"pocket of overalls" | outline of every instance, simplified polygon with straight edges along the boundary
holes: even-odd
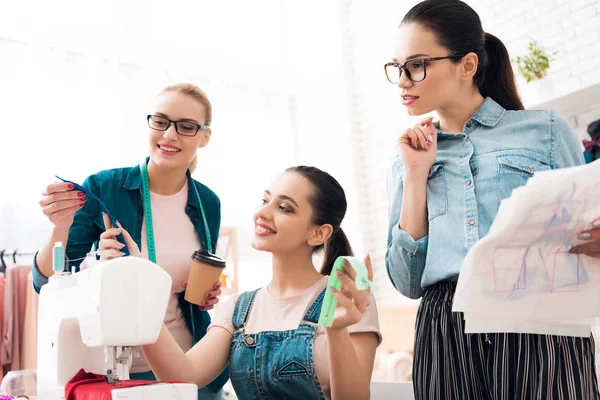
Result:
[[[300,363],[296,361],[292,361],[287,364],[278,370],[277,375],[281,377],[290,376],[303,376],[308,374],[308,368]]]

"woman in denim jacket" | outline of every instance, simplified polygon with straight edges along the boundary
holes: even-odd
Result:
[[[177,345],[186,350],[205,335],[210,322],[209,310],[216,303],[220,288],[208,293],[203,309],[193,306],[183,298],[191,254],[200,248],[214,249],[219,235],[220,219],[220,201],[216,194],[207,187],[191,178],[190,172],[195,168],[197,150],[206,146],[210,140],[211,104],[205,93],[193,84],[178,84],[165,88],[155,100],[153,113],[148,116],[150,157],[142,164],[129,168],[121,168],[102,171],[87,178],[82,186],[100,198],[117,220],[132,233],[134,241],[144,249],[144,258],[150,258],[149,253],[155,253],[155,261],[172,276],[173,286],[164,322],[177,339]],[[54,272],[52,266],[52,247],[55,241],[65,243],[68,268],[78,270],[81,262],[93,245],[97,245],[104,228],[102,209],[97,201],[86,198],[84,191],[74,190],[73,185],[63,182],[50,184],[44,191],[40,204],[44,213],[53,225],[52,233],[36,255],[32,271],[34,286],[38,292]],[[132,379],[155,379],[141,349],[136,347],[131,375]],[[225,371],[198,394],[200,399],[220,399],[221,389],[229,376]],[[145,213],[143,176],[147,176],[151,212]],[[154,238],[155,252],[151,251],[149,245],[150,229]],[[123,244],[118,244],[119,252],[104,257],[122,256]],[[146,224],[146,215],[151,215],[152,224]]]
[[[418,399],[509,399],[550,398],[599,399],[595,369],[593,339],[525,334],[464,334],[463,314],[452,312],[452,301],[462,261],[470,248],[487,233],[496,215],[501,200],[508,197],[513,189],[524,184],[534,172],[583,164],[581,145],[565,121],[551,111],[525,111],[516,88],[507,50],[499,39],[483,31],[479,16],[467,4],[457,0],[427,0],[418,4],[407,13],[398,29],[393,61],[385,65],[388,80],[400,89],[402,100],[410,115],[421,115],[435,111],[439,117],[439,123],[427,118],[403,133],[397,143],[399,153],[393,163],[389,182],[390,198],[388,244],[386,265],[391,281],[402,294],[413,299],[422,297],[416,324],[413,373],[415,393]],[[582,232],[581,239],[591,239],[588,243],[572,248],[571,252],[600,256],[594,221],[590,221],[590,231]]]
[[[354,269],[345,267],[345,275],[336,270],[343,285],[340,291],[331,291],[341,306],[336,311],[332,326],[326,328],[317,325],[330,272],[337,257],[353,254],[341,225],[347,206],[343,189],[333,177],[317,168],[301,166],[291,168],[277,178],[264,193],[262,204],[254,214],[255,229],[251,247],[272,254],[272,278],[270,283],[261,289],[235,296],[220,307],[206,337],[185,354],[164,327],[156,343],[144,347],[144,352],[157,376],[162,379],[192,382],[204,387],[229,364],[232,384],[239,399],[368,399],[376,348],[380,341],[376,307],[372,292],[356,290]],[[100,248],[113,251],[114,237],[120,233],[124,234],[132,255],[140,253],[126,231],[107,226],[107,231],[103,233]],[[313,253],[322,249],[325,253],[320,273],[313,265]],[[372,270],[368,256],[364,262],[372,275]]]

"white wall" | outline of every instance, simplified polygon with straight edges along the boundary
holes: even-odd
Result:
[[[119,2],[112,0],[92,6],[72,0],[59,0],[50,5],[40,0],[0,1],[0,52],[0,106],[10,118],[2,128],[7,141],[0,151],[0,169],[5,190],[0,197],[0,248],[33,250],[39,247],[50,227],[37,206],[42,187],[53,179],[53,173],[78,181],[104,168],[134,165],[146,154],[145,117],[149,101],[163,85],[189,79],[206,90],[214,106],[211,144],[200,152],[197,177],[218,193],[222,202],[222,224],[238,226],[241,287],[248,290],[267,282],[270,274],[268,254],[253,251],[249,244],[252,233],[252,214],[270,180],[285,168],[297,164],[316,165],[331,173],[345,187],[349,208],[343,226],[358,254],[362,254],[362,233],[358,223],[352,149],[344,85],[339,6],[337,2],[263,0],[251,3],[235,0],[219,2],[179,0],[167,3],[160,0]],[[33,168],[33,160],[45,168]]]
[[[200,157],[199,177],[220,193],[232,193],[231,187],[258,196],[273,174],[291,164],[314,164],[332,173],[346,189],[349,207],[344,226],[358,255],[370,251],[375,264],[379,299],[381,303],[404,301],[390,286],[384,267],[387,224],[386,176],[397,135],[412,122],[402,109],[395,87],[386,81],[382,66],[391,57],[394,33],[403,15],[416,1],[381,0],[289,1],[263,0],[255,2],[173,1],[166,7],[160,0],[121,2],[111,0],[91,9],[73,0],[62,0],[48,4],[40,0],[13,2],[2,0],[0,17],[0,36],[47,50],[43,61],[34,58],[0,63],[0,87],[18,94],[17,98],[0,94],[0,105],[12,116],[7,145],[0,152],[4,187],[0,200],[17,195],[22,199],[0,208],[0,243],[3,247],[36,248],[48,229],[36,207],[41,184],[52,174],[76,164],[71,178],[78,179],[101,168],[131,164],[144,154],[144,129],[126,116],[145,109],[138,99],[148,98],[165,83],[192,77],[208,90],[215,106],[213,143]],[[551,51],[560,51],[548,77],[559,91],[571,91],[600,81],[600,0],[467,0],[480,14],[485,29],[504,41],[513,57],[524,52],[531,36]],[[16,119],[25,120],[32,110],[42,113],[46,125],[51,119],[44,104],[60,103],[64,98],[91,115],[84,105],[91,104],[95,110],[114,110],[126,148],[112,149],[98,141],[87,146],[75,123],[61,119],[61,129],[70,129],[73,142],[55,145],[48,129],[25,138]],[[264,261],[266,256],[249,250],[250,223],[253,202],[238,202],[234,194],[222,196],[224,223],[239,225],[241,257]],[[101,77],[89,89],[72,84],[82,80],[82,71],[60,69],[61,83],[73,82],[62,91],[58,82],[49,82],[52,67],[56,69],[68,56],[84,67],[84,75]],[[247,149],[242,158],[228,159],[216,175],[208,167],[233,150]],[[45,150],[43,174],[26,173],[27,162]],[[18,81],[10,77],[27,75],[28,71],[13,70],[24,65],[33,73],[32,80]],[[579,119],[580,128],[596,116],[597,109]],[[0,50],[23,45],[0,40]],[[9,227],[25,223],[30,228],[17,231]],[[41,88],[53,87],[56,93],[40,93]],[[18,163],[19,174],[5,174]],[[247,121],[247,129],[239,130],[240,121]],[[18,153],[8,156],[9,149],[20,149]],[[254,170],[273,171],[255,175]],[[257,276],[248,266],[248,276]],[[86,149],[78,155],[77,145]],[[84,53],[88,58],[79,58],[76,53]],[[116,77],[111,86],[104,84]],[[111,105],[111,97],[120,99]]]
[[[274,176],[292,163],[295,155],[289,109],[290,89],[286,66],[282,7],[278,0],[264,0],[252,4],[241,1],[214,2],[177,0],[168,3],[160,0],[119,2],[114,0],[92,5],[70,0],[59,0],[51,4],[40,0],[17,2],[0,0],[0,105],[6,117],[1,128],[6,143],[0,148],[0,170],[3,186],[0,196],[0,248],[35,250],[47,235],[50,226],[37,205],[43,187],[57,174],[78,182],[101,169],[135,165],[147,154],[147,128],[145,119],[151,99],[165,85],[180,81],[193,81],[206,91],[213,104],[213,135],[209,146],[199,152],[198,178],[221,196],[223,224],[239,226],[240,254],[244,259],[258,257],[250,248],[252,213],[260,203],[263,189]]]

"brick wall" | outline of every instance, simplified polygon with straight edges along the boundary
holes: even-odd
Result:
[[[468,3],[479,12],[485,30],[499,37],[506,45],[512,57],[526,53],[528,42],[533,38],[550,52],[557,51],[556,59],[551,65],[547,78],[556,89],[554,95],[558,95],[600,83],[600,11],[600,0],[528,0],[524,1],[508,0],[493,1],[487,0],[469,0]],[[519,83],[522,89],[525,85],[520,78]]]

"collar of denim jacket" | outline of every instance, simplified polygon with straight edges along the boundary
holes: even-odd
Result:
[[[475,121],[483,126],[492,127],[496,126],[506,111],[505,109],[490,97],[486,97],[483,103],[471,118],[464,124],[468,127]],[[458,134],[444,132],[440,130],[439,121],[434,121],[433,124],[438,134],[438,139],[455,138],[458,136],[464,135],[464,133]]]
[[[505,109],[490,97],[486,97],[483,103],[471,118],[470,120],[476,121],[482,125],[489,127],[494,127],[499,121],[506,111]]]

